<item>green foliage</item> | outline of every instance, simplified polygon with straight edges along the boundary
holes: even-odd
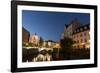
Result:
[[[58,49],[57,48],[53,48],[53,52],[56,53],[58,52]]]
[[[45,46],[47,48],[49,48],[49,46],[47,42]]]
[[[61,50],[59,51],[61,51],[63,56],[61,56],[65,59],[70,59],[70,55],[72,50],[72,46],[74,42],[73,41],[71,38],[63,38],[65,39],[61,39],[60,42]]]
[[[60,46],[63,48],[71,48],[74,42],[73,41],[71,38],[63,38],[65,39],[61,39],[60,42]]]
[[[43,45],[43,39],[44,38],[40,37],[39,46],[42,47]]]
[[[33,43],[29,43],[28,46],[32,47],[33,45]]]

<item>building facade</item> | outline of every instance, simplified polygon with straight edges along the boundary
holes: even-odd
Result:
[[[39,45],[40,37],[37,35],[35,34],[31,36],[29,42],[33,44],[34,45]]]
[[[22,28],[22,43],[26,45],[29,43],[30,33],[30,32],[23,27]]]
[[[60,48],[60,44],[61,43],[50,40],[46,40],[48,41],[44,41],[43,44],[44,47],[55,48]]]
[[[51,40],[48,40],[43,42],[43,46],[46,47],[53,48],[53,47],[55,44],[55,42]]]
[[[76,19],[74,20],[69,24],[66,25],[66,23],[64,27],[64,32],[62,33],[61,38],[62,39],[65,37],[72,38],[72,35],[75,30],[79,27],[80,27],[80,22]]]
[[[76,29],[73,33],[73,37],[72,37],[75,42],[76,43],[72,46],[75,48],[81,48],[79,49],[84,48],[90,48],[90,24],[85,24],[87,25],[84,25]]]

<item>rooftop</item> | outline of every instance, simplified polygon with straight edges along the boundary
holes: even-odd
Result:
[[[90,30],[90,24],[86,24],[84,25],[83,25],[76,29],[73,33],[74,34],[85,31],[86,30]]]

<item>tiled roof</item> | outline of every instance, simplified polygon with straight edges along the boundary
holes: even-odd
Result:
[[[90,24],[87,24],[83,25],[76,29],[73,33],[74,34],[85,31],[85,30],[89,30],[90,28]]]

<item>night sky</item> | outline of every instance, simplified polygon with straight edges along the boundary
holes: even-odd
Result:
[[[84,25],[85,24],[90,23],[90,14],[84,13],[75,13],[59,12],[53,12],[41,11],[37,11],[23,10],[22,13],[22,26],[30,32],[30,35],[32,35],[36,33],[37,35],[41,37],[45,40],[50,40],[59,41],[60,37],[61,39],[61,34],[64,30],[64,25],[67,24],[68,24],[73,20],[77,18],[80,22],[80,23]]]

